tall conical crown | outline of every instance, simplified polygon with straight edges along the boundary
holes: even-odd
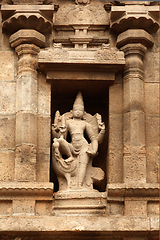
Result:
[[[80,105],[83,106],[84,109],[84,104],[83,100],[82,93],[79,91],[76,97],[75,101],[73,105],[73,109],[76,105]]]

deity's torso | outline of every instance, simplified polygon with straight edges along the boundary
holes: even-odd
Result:
[[[84,133],[86,125],[86,124],[87,123],[82,120],[77,120],[71,119],[66,122],[67,128],[71,136],[72,142],[72,144],[75,150],[81,150],[82,146],[86,148],[88,148],[88,143],[84,137]]]

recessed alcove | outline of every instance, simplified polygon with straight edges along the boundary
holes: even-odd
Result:
[[[106,178],[107,180],[106,171],[107,173],[106,166],[108,146],[108,124],[109,90],[109,85],[105,82],[99,81],[75,81],[67,80],[63,81],[59,80],[60,81],[51,81],[51,108],[52,124],[54,121],[55,113],[58,109],[61,115],[72,110],[73,104],[77,95],[78,91],[81,91],[83,96],[85,111],[90,114],[94,116],[97,112],[102,116],[102,120],[105,124],[106,130],[103,142],[99,146],[98,154],[93,160],[92,166],[99,167],[103,170],[105,174],[105,178],[99,184],[95,184],[94,188],[102,192],[104,192],[106,188]],[[58,189],[58,183],[57,178],[52,166],[52,151],[51,154],[51,169],[50,177],[51,177],[50,181],[54,183],[54,191],[56,192]],[[85,136],[87,140],[89,140],[86,135]]]
[[[92,115],[98,113],[102,116],[102,120],[105,124],[106,128],[105,136],[103,141],[99,146],[98,154],[93,161],[92,165],[102,169],[105,174],[105,178],[99,185],[95,185],[94,188],[105,193],[107,181],[107,163],[109,128],[108,126],[109,122],[109,88],[115,81],[116,72],[122,69],[125,63],[123,51],[122,53],[115,48],[80,49],[82,48],[75,49],[63,48],[60,44],[52,48],[43,50],[40,50],[38,62],[40,71],[45,71],[46,75],[46,80],[51,86],[51,121],[54,121],[55,112],[59,110],[61,115],[72,110],[73,105],[76,95],[80,90],[82,93],[86,112]],[[50,181],[54,181],[54,192],[58,192],[58,184],[56,176],[52,170],[52,160],[50,159],[51,166]],[[51,153],[51,159],[52,157],[52,151]]]

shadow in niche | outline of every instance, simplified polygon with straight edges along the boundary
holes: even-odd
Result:
[[[86,112],[91,114],[92,115],[98,113],[102,116],[102,120],[105,124],[106,130],[104,138],[102,143],[99,145],[98,154],[93,160],[93,167],[98,167],[102,169],[105,173],[105,177],[104,180],[97,184],[94,184],[94,189],[96,189],[101,192],[104,192],[106,189],[107,180],[107,176],[106,175],[107,171],[106,166],[107,168],[106,160],[107,162],[108,140],[108,119],[109,91],[109,87],[105,88],[105,95],[103,91],[102,94],[93,94],[89,94],[81,88],[74,89],[74,91],[67,94],[67,87],[65,93],[66,94],[59,94],[61,95],[54,94],[55,90],[55,86],[54,85],[54,90],[52,85],[52,87],[52,103],[51,101],[52,110],[51,108],[52,124],[54,121],[55,113],[58,109],[59,110],[61,115],[72,110],[73,104],[76,96],[79,90],[82,92]],[[52,162],[52,147],[51,149],[51,162],[50,167],[51,165],[50,174],[50,181],[54,183],[54,192],[57,192],[59,189],[57,177],[53,169]],[[51,138],[51,143],[53,143],[53,141]],[[88,141],[89,141],[87,137],[85,136],[87,140]],[[69,143],[70,141],[69,137],[68,139]]]

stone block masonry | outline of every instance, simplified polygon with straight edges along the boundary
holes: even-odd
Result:
[[[159,234],[159,5],[159,1],[144,1],[60,0],[1,0],[0,5],[0,239],[22,240],[35,239],[92,239],[143,240],[158,240]],[[80,113],[76,113],[74,101],[80,101],[78,109],[84,110]],[[81,92],[81,101],[75,99],[78,92]]]

